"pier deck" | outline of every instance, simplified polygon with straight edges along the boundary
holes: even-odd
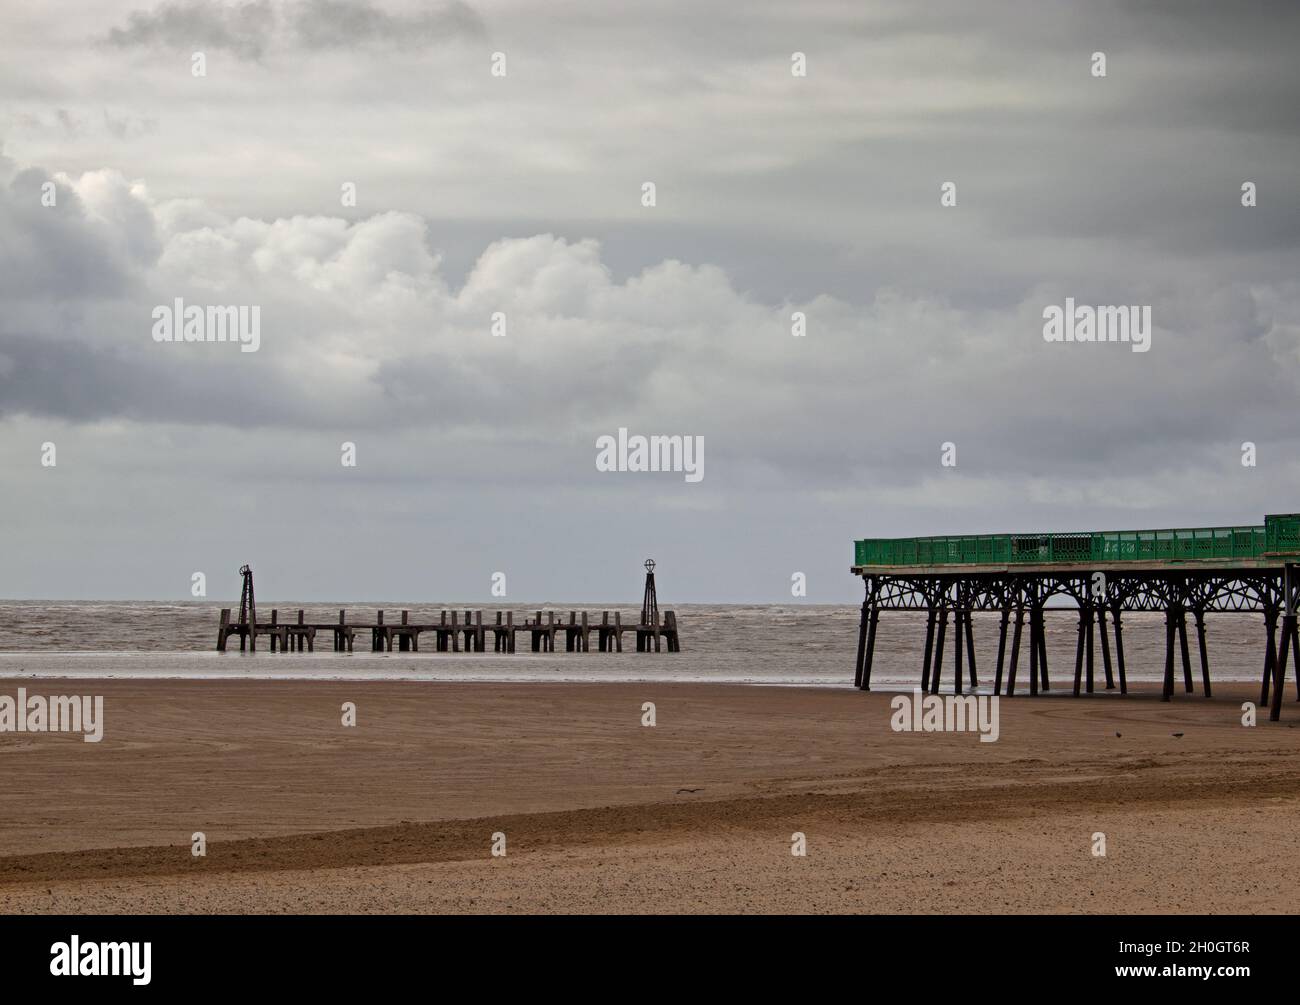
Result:
[[[883,610],[927,611],[920,680],[922,690],[936,695],[940,686],[949,618],[954,622],[952,690],[978,687],[971,612],[992,611],[1001,613],[993,693],[1015,696],[1023,633],[1028,621],[1029,694],[1050,691],[1044,623],[1048,611],[1078,619],[1072,694],[1092,693],[1096,686],[1096,649],[1099,642],[1106,687],[1128,693],[1121,616],[1129,611],[1163,611],[1166,631],[1163,699],[1173,699],[1177,664],[1181,663],[1184,691],[1190,695],[1195,689],[1188,637],[1189,614],[1197,635],[1202,693],[1208,697],[1213,693],[1205,641],[1205,617],[1211,613],[1260,614],[1264,623],[1260,706],[1268,706],[1270,720],[1279,720],[1288,663],[1292,659],[1300,672],[1300,633],[1297,629],[1300,587],[1300,515],[1268,515],[1263,526],[1147,531],[988,535],[858,540],[851,572],[865,583],[854,676],[855,686],[869,691],[878,620]],[[1048,606],[1049,601],[1065,601],[1066,607]]]

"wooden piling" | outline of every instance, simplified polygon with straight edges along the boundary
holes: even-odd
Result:
[[[971,610],[968,608],[965,613],[966,623],[966,630],[967,660],[970,686],[973,691],[978,688],[978,682],[973,634],[973,619]]]
[[[1052,680],[1048,675],[1048,628],[1047,617],[1043,613],[1043,607],[1039,606],[1039,690],[1052,690]]]
[[[1004,604],[1000,612],[999,635],[999,640],[995,674],[994,695],[1000,694],[1002,686],[1004,663],[1010,614],[1009,606]]]
[[[1166,645],[1165,668],[1162,693],[1162,701],[1171,701],[1174,690],[1174,677],[1176,622],[1172,608],[1165,611],[1166,639]]]
[[[1277,655],[1276,644],[1276,637],[1278,613],[1277,608],[1271,605],[1265,609],[1266,646],[1264,668],[1261,685],[1261,691],[1260,706],[1268,705],[1270,698],[1270,690],[1274,674]]]
[[[954,694],[961,695],[963,687],[963,652],[965,640],[965,623],[963,610],[959,605],[954,611]]]
[[[1300,636],[1293,631],[1292,636],[1293,662],[1297,668],[1297,701],[1300,701]]]
[[[1177,622],[1182,664],[1184,673],[1185,693],[1191,694],[1194,690],[1185,615],[1185,609],[1179,605],[1177,612]]]
[[[1038,638],[1039,624],[1037,612],[1036,600],[1030,610],[1030,638],[1029,642],[1030,656],[1030,696],[1037,696],[1039,689],[1039,653]]]
[[[931,679],[931,694],[938,694],[942,674],[943,656],[948,617],[948,609],[945,603],[940,606],[937,632],[935,656]]]
[[[1014,696],[1017,669],[1020,651],[1025,610],[1023,602],[1016,604],[1016,610],[1008,673],[1006,693],[1007,697]]]
[[[1120,605],[1116,604],[1112,612],[1112,621],[1115,639],[1116,667],[1118,672],[1120,692],[1124,696],[1127,692],[1126,670],[1123,646],[1121,614]]]
[[[1039,680],[1040,690],[1045,692],[1051,689],[1048,669],[1048,661],[1046,645],[1045,620],[1044,610],[1041,604],[1035,607],[1038,631],[1039,663]]]
[[[1078,619],[1076,649],[1076,657],[1073,688],[1073,696],[1078,697],[1081,693],[1085,645],[1086,643],[1086,622],[1089,616],[1088,609],[1086,602],[1080,605]]]
[[[1110,644],[1106,621],[1106,609],[1104,604],[1096,604],[1097,627],[1103,659],[1103,664],[1106,683],[1106,690],[1114,690],[1115,686],[1113,673]]]
[[[1086,691],[1089,695],[1095,692],[1095,652],[1092,609],[1091,603],[1086,609],[1085,628]]]
[[[1282,617],[1282,631],[1279,650],[1276,658],[1272,697],[1269,717],[1271,721],[1279,721],[1285,683],[1288,655],[1294,645],[1297,632],[1297,616],[1289,612]],[[1297,674],[1300,675],[1300,664],[1297,664]]]
[[[1203,693],[1206,698],[1212,697],[1211,683],[1208,662],[1206,640],[1206,632],[1204,614],[1204,608],[1198,605],[1194,610],[1195,626],[1198,642],[1199,657],[1202,677]]]
[[[869,619],[870,599],[863,601],[861,609],[855,670],[854,687],[861,689],[864,675],[866,646],[866,641],[869,625]],[[870,588],[868,584],[868,593]]]
[[[927,627],[921,688],[923,693],[928,693],[930,688],[930,681],[937,622],[937,609],[931,602],[928,607]]]
[[[869,617],[868,633],[861,689],[869,692],[877,629],[880,612],[879,607],[873,603]],[[673,619],[673,634],[670,638],[670,647],[677,644],[675,613],[670,611],[666,616]]]

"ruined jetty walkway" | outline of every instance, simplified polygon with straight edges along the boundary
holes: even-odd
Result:
[[[1279,720],[1288,660],[1291,655],[1300,672],[1300,633],[1296,629],[1300,597],[1300,514],[1267,515],[1263,525],[1131,531],[1007,534],[857,540],[852,570],[865,584],[855,667],[855,687],[869,691],[878,620],[885,609],[928,612],[920,679],[922,691],[939,692],[949,617],[954,621],[952,689],[960,695],[967,671],[971,688],[978,687],[971,611],[1001,612],[994,694],[1015,695],[1023,628],[1028,619],[1029,694],[1050,690],[1044,623],[1047,601],[1060,597],[1075,604],[1055,612],[1079,618],[1072,694],[1095,690],[1095,640],[1100,640],[1106,690],[1114,690],[1117,668],[1119,693],[1128,693],[1121,618],[1125,611],[1164,611],[1166,631],[1163,697],[1168,702],[1174,696],[1176,664],[1181,656],[1184,691],[1194,693],[1186,615],[1192,615],[1198,640],[1201,683],[1206,698],[1213,693],[1204,633],[1206,613],[1263,614],[1264,629],[1260,705],[1269,705],[1271,721]],[[1008,629],[1015,617],[1008,649]]]
[[[357,634],[369,634],[371,652],[419,652],[421,636],[432,636],[432,652],[486,652],[489,636],[495,653],[515,653],[520,633],[530,638],[532,652],[555,652],[557,637],[563,636],[566,652],[590,652],[591,636],[596,635],[598,652],[623,652],[623,633],[634,633],[637,652],[681,651],[675,611],[666,610],[661,622],[656,609],[648,622],[623,624],[620,612],[601,611],[599,621],[586,612],[570,611],[566,622],[551,612],[536,611],[534,617],[515,622],[514,612],[496,612],[495,622],[484,622],[483,611],[441,611],[438,622],[411,622],[409,610],[400,611],[400,621],[385,621],[385,612],[379,609],[373,621],[348,622],[346,609],[339,610],[338,623],[305,623],[303,610],[298,610],[296,622],[280,622],[278,610],[272,610],[270,622],[257,621],[255,606],[241,618],[232,618],[232,609],[221,610],[216,650],[224,653],[231,637],[238,637],[240,650],[256,651],[258,637],[268,638],[271,652],[314,651],[317,634],[330,635],[334,652],[353,652]]]
[[[330,634],[335,652],[353,652],[356,634],[370,632],[371,652],[418,652],[421,635],[433,635],[433,652],[487,652],[487,637],[492,636],[494,653],[515,653],[520,632],[530,637],[532,652],[555,652],[557,636],[563,635],[567,652],[590,652],[590,637],[595,633],[599,652],[623,652],[623,633],[634,633],[637,652],[680,652],[680,637],[675,612],[667,609],[660,617],[652,558],[643,563],[646,570],[645,590],[639,622],[624,625],[619,611],[602,611],[598,622],[587,612],[570,611],[568,622],[556,618],[555,612],[536,610],[535,617],[516,623],[513,611],[496,612],[495,623],[484,623],[483,611],[465,610],[461,620],[458,611],[442,609],[437,622],[411,622],[409,610],[401,610],[399,622],[386,622],[384,609],[378,610],[374,622],[348,622],[346,609],[340,609],[337,623],[306,623],[303,610],[298,610],[296,622],[280,622],[278,610],[272,610],[270,622],[259,622],[252,570],[248,564],[241,567],[242,587],[238,615],[233,617],[230,607],[221,610],[216,649],[225,653],[230,637],[238,637],[240,650],[256,651],[258,636],[268,637],[271,652],[315,651],[316,634]]]

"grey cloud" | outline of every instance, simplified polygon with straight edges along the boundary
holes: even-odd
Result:
[[[106,108],[102,112],[105,127],[111,135],[120,140],[124,140],[154,132],[158,129],[159,124],[157,118],[127,114],[115,115]]]
[[[82,560],[119,562],[110,542],[43,547],[77,516],[73,500],[31,468],[32,444],[59,435],[60,478],[79,477],[126,532],[150,520],[131,511],[133,484],[183,495],[185,519],[164,533],[180,555],[200,525],[220,526],[238,484],[255,525],[364,541],[336,584],[350,591],[367,573],[388,590],[392,565],[359,525],[427,538],[430,526],[488,526],[518,562],[592,569],[608,557],[583,548],[594,527],[650,555],[655,534],[681,546],[673,569],[690,568],[702,596],[733,596],[772,573],[763,563],[781,547],[822,560],[811,580],[826,590],[850,587],[844,551],[851,535],[1255,520],[1300,493],[1293,404],[1300,395],[1300,11],[1293,3],[758,0],[728,12],[700,2],[541,4],[495,0],[491,24],[500,44],[449,46],[434,61],[408,49],[484,31],[472,8],[409,1],[268,0],[258,31],[234,16],[242,7],[135,0],[142,12],[119,24],[121,46],[197,47],[205,33],[244,59],[264,58],[256,72],[217,73],[204,86],[201,116],[181,60],[142,60],[120,73],[122,49],[78,54],[14,45],[0,62],[0,89],[20,97],[6,119],[10,154],[74,174],[107,165],[149,186],[136,203],[123,197],[127,182],[60,188],[57,212],[39,208],[37,170],[0,188],[0,440],[5,495],[32,569],[65,563],[52,588],[77,580]],[[600,477],[591,465],[593,436],[624,426],[707,435],[709,472],[702,490]],[[259,354],[226,353],[223,346],[155,346],[147,336],[150,305],[183,294],[188,302],[262,303],[263,347]],[[1046,344],[1039,311],[1069,295],[1084,303],[1151,303],[1157,329],[1152,350]],[[493,241],[556,234],[601,241],[595,264],[575,272],[571,255],[538,256],[484,278],[478,258]],[[483,551],[439,541],[421,575],[446,577],[447,590],[478,575]],[[673,260],[725,270],[725,283],[690,272],[637,298],[643,271]],[[338,481],[338,442],[356,440],[362,464]],[[271,533],[254,543],[268,565],[295,561]],[[510,52],[511,76],[499,81],[487,73],[489,48]],[[659,183],[659,208],[636,204],[642,180]],[[809,337],[789,336],[789,311],[808,311]],[[958,443],[960,466],[938,467],[939,443]],[[153,135],[126,123],[123,110],[164,123]],[[939,182],[958,183],[958,207],[939,207]],[[1088,55],[1109,53],[1109,77],[1088,75]],[[1240,182],[1259,183],[1259,207],[1240,206]],[[511,334],[488,335],[488,316],[508,311]],[[807,52],[810,74],[790,77],[792,50]],[[373,226],[388,211],[428,228]],[[1259,445],[1257,469],[1240,465],[1240,444]],[[340,183],[356,181],[355,209],[339,205]],[[443,580],[410,579],[413,590],[440,589]]]
[[[6,185],[0,176],[0,292],[5,299],[10,316],[21,299],[48,299],[48,306],[66,310],[93,299],[121,294],[131,288],[136,267],[157,257],[157,245],[151,219],[127,208],[112,223],[91,221],[77,193],[42,170],[28,169],[16,172]],[[42,187],[54,181],[56,206],[42,205]]]
[[[1205,53],[1230,49],[1255,55],[1263,48],[1289,49],[1300,26],[1300,8],[1290,0],[1240,0],[1227,4],[1212,0],[1120,0],[1118,7],[1124,27],[1141,41],[1180,51]]]
[[[184,291],[188,303],[201,302],[202,291],[166,290],[119,297],[120,308],[81,322],[79,338],[26,335],[1,339],[0,413],[76,421],[121,418],[144,422],[397,436],[435,428],[444,439],[485,432],[493,442],[526,441],[540,430],[565,430],[581,442],[624,424],[707,435],[715,463],[741,481],[774,467],[786,482],[827,487],[849,470],[888,470],[894,488],[918,484],[932,475],[938,443],[959,441],[967,469],[1027,478],[1049,470],[1058,479],[1096,480],[1102,472],[1146,472],[1157,454],[1203,465],[1235,437],[1263,440],[1265,430],[1284,428],[1300,375],[1295,336],[1244,286],[1197,289],[1194,279],[1162,292],[1142,287],[1034,290],[1023,303],[977,312],[952,309],[935,300],[884,299],[859,311],[826,299],[794,305],[808,313],[813,332],[806,343],[789,338],[786,311],[761,308],[726,284],[703,284],[698,273],[680,268],[645,301],[631,298],[641,275],[609,287],[592,268],[572,279],[560,245],[497,283],[480,300],[464,305],[470,322],[439,323],[437,305],[417,306],[400,326],[429,336],[344,375],[337,395],[303,367],[314,362],[301,333],[315,332],[325,341],[366,327],[374,311],[365,306],[388,281],[356,259],[356,309],[301,288],[306,300],[266,303],[261,353],[247,357],[222,346],[157,346],[147,338],[150,304]],[[1158,328],[1151,354],[1135,356],[1123,346],[1050,346],[1042,341],[1040,308],[1069,294],[1091,303],[1152,301]],[[535,306],[510,307],[511,334],[498,341],[487,333],[488,305],[521,289],[543,297]],[[490,478],[502,457],[517,465],[526,451],[497,446],[457,459],[466,478]],[[271,273],[265,285],[224,291],[217,302],[258,302],[284,295],[284,278]],[[869,413],[873,435],[857,440],[853,417]],[[360,253],[388,261],[383,245],[366,237]],[[569,467],[539,474],[538,482],[573,478]],[[464,290],[445,294],[448,304],[465,300]]]
[[[55,118],[59,125],[66,134],[71,137],[75,137],[81,132],[82,124],[73,117],[66,109],[60,108],[55,110]]]
[[[126,416],[132,406],[135,368],[114,348],[95,347],[78,340],[23,336],[0,333],[0,416],[27,415],[54,417],[75,422],[93,421],[112,416]]]
[[[219,425],[231,428],[277,425],[302,428],[329,420],[330,413],[301,389],[295,390],[279,370],[250,363],[226,346],[199,346],[196,354],[187,346],[156,345],[150,341],[148,308],[139,309],[138,324],[122,332],[116,344],[90,338],[66,338],[0,332],[0,417],[31,416],[81,423],[115,419],[144,423],[174,423],[180,426]]]
[[[208,49],[229,51],[242,59],[257,60],[262,57],[268,37],[275,25],[275,12],[269,0],[256,0],[236,5],[190,0],[186,2],[165,3],[150,11],[134,11],[129,15],[127,26],[111,28],[107,38],[110,44],[124,48],[159,46],[174,49]]]
[[[483,35],[484,25],[478,14],[467,4],[454,0],[408,15],[390,13],[363,0],[307,0],[292,7],[290,26],[295,41],[306,49],[335,49],[358,45],[376,44],[407,48],[433,45],[453,38]]]
[[[407,49],[425,47],[456,38],[483,35],[483,21],[471,7],[459,0],[451,0],[410,14],[392,13],[368,0],[305,0],[282,3],[260,0],[232,5],[195,0],[165,3],[151,11],[135,11],[129,16],[127,26],[111,28],[106,40],[121,48],[159,46],[174,49],[209,49],[229,51],[243,60],[259,61],[276,46],[314,51],[373,45]]]

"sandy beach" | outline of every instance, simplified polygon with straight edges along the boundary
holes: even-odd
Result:
[[[4,734],[0,741],[6,783],[0,796],[0,910],[7,912],[1293,912],[1300,908],[1300,884],[1285,866],[1300,850],[1300,709],[1289,699],[1283,723],[1242,727],[1240,702],[1259,698],[1254,686],[1222,685],[1213,699],[1180,695],[1169,705],[1150,695],[1002,699],[1000,740],[982,744],[974,733],[893,733],[888,692],[706,685],[461,685],[440,683],[27,681],[0,681],[0,692],[95,693],[105,696],[105,737],[96,745],[73,736]],[[340,707],[357,703],[357,727],[342,726]],[[207,856],[190,854],[195,831],[206,835]],[[656,726],[640,725],[646,701],[656,703]],[[794,833],[806,835],[807,856],[791,855]],[[491,855],[494,833],[506,834],[506,856]],[[1092,854],[1098,832],[1105,834],[1106,856]]]

